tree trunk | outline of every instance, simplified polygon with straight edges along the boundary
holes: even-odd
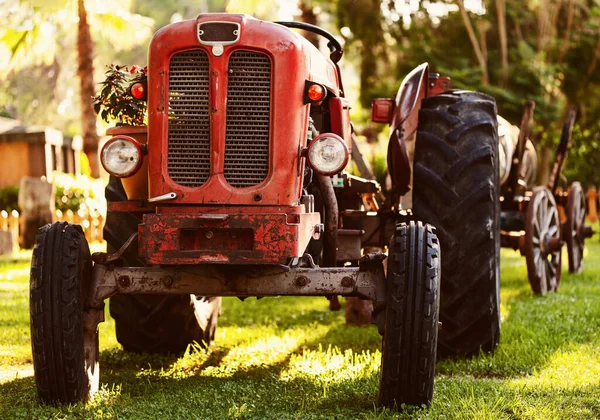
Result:
[[[466,29],[473,48],[475,54],[479,63],[482,73],[482,82],[485,86],[489,84],[489,79],[486,59],[478,42],[475,32],[473,28],[470,20],[467,13],[463,0],[455,0],[458,6]]]
[[[562,6],[564,0],[556,0],[556,2],[553,8],[551,19],[552,24],[552,28],[556,29],[558,25],[558,20]]]
[[[560,50],[558,60],[558,64],[562,63],[570,45],[570,41],[572,30],[572,26],[574,14],[575,5],[573,0],[569,0],[568,5],[568,10],[567,25]]]
[[[486,64],[488,60],[487,37],[487,32],[489,29],[489,22],[480,20],[477,23],[477,27],[479,34],[479,40],[480,48],[485,62]]]
[[[506,88],[508,79],[508,74],[509,70],[508,63],[507,31],[506,22],[506,5],[505,0],[495,0],[498,22],[499,40],[501,52],[501,66],[502,71],[501,76],[501,87]]]
[[[99,177],[99,170],[98,147],[99,139],[96,127],[96,115],[93,108],[92,102],[92,98],[95,94],[93,72],[94,72],[93,59],[93,53],[94,45],[91,37],[84,0],[78,0],[78,16],[79,14],[77,45],[78,53],[78,69],[77,74],[80,81],[80,97],[83,149],[88,158],[91,170],[92,177]]]
[[[538,5],[538,10],[537,21],[538,25],[537,32],[537,52],[539,53],[544,52],[548,43],[550,36],[550,21],[549,14],[550,4],[549,0],[541,0]]]
[[[587,69],[585,78],[583,83],[582,86],[584,88],[586,87],[591,77],[594,73],[596,69],[598,62],[600,58],[600,32],[598,35],[598,40],[595,48],[594,51],[591,62]]]

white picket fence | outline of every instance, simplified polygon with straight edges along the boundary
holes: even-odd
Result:
[[[81,225],[83,229],[88,242],[103,242],[103,236],[102,232],[105,219],[102,214],[95,210],[91,211],[81,209],[76,212],[69,210],[63,213],[61,210],[56,210],[52,221],[64,221]],[[14,210],[10,212],[3,210],[0,213],[0,230],[10,231],[13,237],[14,251],[18,250],[19,236],[19,223],[20,215],[18,211]]]

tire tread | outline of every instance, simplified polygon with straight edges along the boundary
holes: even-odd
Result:
[[[440,256],[438,240],[433,227],[412,221],[408,225],[403,223],[396,227],[396,232],[391,241],[388,266],[388,280],[386,294],[386,315],[380,383],[379,405],[398,408],[401,404],[416,405],[428,405],[432,400],[435,371],[439,298],[439,262]]]
[[[442,356],[473,355],[481,349],[493,351],[499,342],[500,325],[498,288],[499,240],[499,175],[496,109],[494,99],[478,92],[454,91],[424,99],[420,110],[415,153],[413,200],[413,211],[418,219],[436,226],[444,256],[442,275],[440,318],[443,327],[440,333],[438,354]]]
[[[30,322],[32,342],[32,351],[36,384],[41,401],[48,404],[61,403],[75,403],[89,399],[94,390],[90,390],[90,382],[86,372],[83,345],[83,292],[85,286],[81,277],[91,266],[90,252],[81,227],[63,222],[58,222],[40,228],[33,251],[30,278]]]

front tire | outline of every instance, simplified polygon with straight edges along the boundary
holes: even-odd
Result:
[[[82,229],[79,225],[58,222],[41,228],[33,250],[30,281],[30,319],[33,362],[37,389],[40,400],[47,404],[70,404],[89,401],[98,389],[99,381],[98,352],[98,331],[84,331],[84,314],[86,301],[91,283],[92,263],[89,248]]]
[[[438,354],[443,357],[475,354],[481,349],[492,352],[498,345],[500,330],[499,297],[500,215],[498,145],[496,107],[493,98],[483,94],[464,91],[454,91],[423,99],[419,116],[414,165],[413,210],[418,219],[436,226],[444,256],[442,275],[440,318],[442,329],[440,333]]]
[[[435,370],[438,329],[440,270],[440,250],[434,227],[411,221],[409,225],[402,223],[396,227],[396,232],[390,242],[386,290],[385,327],[383,338],[382,361],[380,377],[379,405],[397,409],[401,404],[414,405],[427,405],[432,401]]]

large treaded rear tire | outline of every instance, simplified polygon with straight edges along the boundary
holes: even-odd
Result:
[[[141,353],[177,354],[182,352],[194,341],[205,347],[214,339],[221,304],[221,297],[206,298],[184,295],[121,294],[111,297],[109,306],[111,315],[115,320],[117,339],[126,351]],[[108,252],[115,252],[137,229],[141,219],[134,213],[118,213],[108,212],[104,229],[104,237],[107,242]],[[105,193],[108,201],[123,201],[127,199],[119,178],[111,177]],[[139,257],[137,243],[135,241],[122,258],[124,266],[144,266],[143,260]]]
[[[499,174],[496,108],[494,99],[484,94],[464,91],[454,91],[424,99],[420,110],[414,162],[413,211],[417,218],[436,227],[443,253],[440,317],[442,325],[438,343],[438,355],[444,357],[456,355],[472,355],[481,350],[492,351],[498,346],[500,331],[499,298],[499,260],[500,246],[499,223]]]
[[[440,251],[435,229],[431,226],[411,221],[409,225],[402,223],[397,226],[395,234],[390,241],[386,290],[385,328],[383,336],[382,363],[380,373],[379,405],[397,409],[401,404],[414,405],[427,405],[432,401],[434,383],[438,329],[438,317],[440,293]]]
[[[99,381],[98,350],[98,331],[84,332],[84,323],[85,299],[88,294],[91,281],[92,261],[88,245],[81,227],[64,222],[43,226],[39,231],[33,252],[30,279],[30,320],[33,362],[37,389],[40,400],[47,404],[71,404],[90,400],[98,389]]]

